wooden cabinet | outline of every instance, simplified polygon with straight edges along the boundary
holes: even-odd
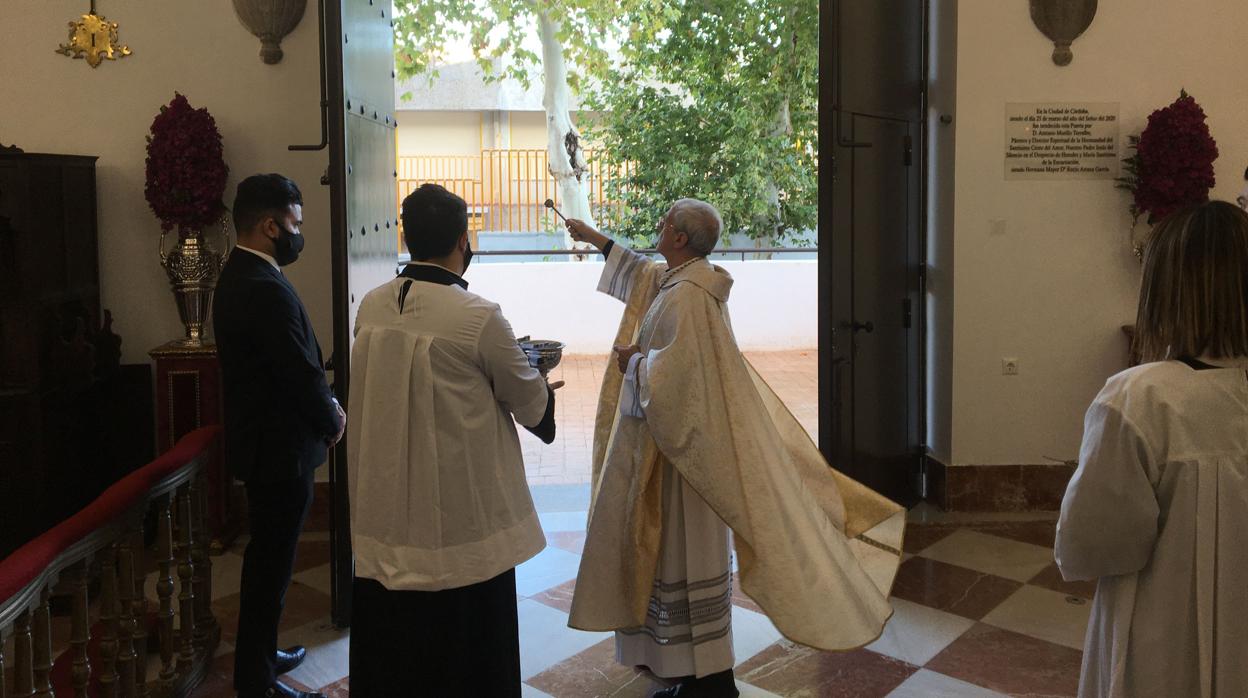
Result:
[[[151,456],[150,439],[135,449],[135,428],[150,435],[150,400],[136,384],[151,388],[148,367],[120,367],[120,339],[112,333],[101,311],[97,223],[95,157],[0,151],[0,556],[89,502],[109,484]]]

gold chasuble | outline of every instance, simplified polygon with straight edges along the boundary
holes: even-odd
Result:
[[[905,509],[831,468],[799,422],[741,354],[731,329],[726,305],[732,280],[726,271],[701,259],[672,271],[617,246],[610,253],[600,289],[627,302],[615,344],[638,344],[644,356],[646,376],[639,398],[644,404],[644,419],[620,415],[622,378],[613,361],[605,373],[596,420],[592,496],[586,541],[568,625],[592,632],[643,627],[660,553],[662,510],[662,461],[666,459],[732,530],[742,587],[788,639],[822,650],[849,650],[869,644],[879,636],[892,611],[887,598],[900,561]]]

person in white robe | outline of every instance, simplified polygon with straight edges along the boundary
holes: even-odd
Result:
[[[615,243],[579,219],[566,223],[573,240],[595,244],[607,257],[599,289],[626,303],[612,369],[604,379],[595,433],[593,495],[585,547],[568,624],[583,630],[615,630],[618,661],[675,682],[656,696],[736,696],[732,634],[732,550],[736,548],[742,587],[790,639],[819,648],[841,650],[860,647],[876,640],[892,611],[886,599],[899,562],[904,510],[830,468],[801,426],[742,356],[732,335],[727,306],[733,278],[706,259],[719,240],[722,224],[717,210],[705,202],[684,198],[673,205],[659,224],[658,251],[668,263],[656,262]]]
[[[1055,547],[1056,562],[1066,580],[1098,580],[1086,637],[1079,691],[1080,697],[1146,698],[1248,696],[1248,627],[1243,618],[1248,595],[1248,215],[1230,203],[1210,202],[1175,214],[1160,223],[1146,249],[1136,329],[1137,347],[1145,363],[1111,377],[1087,412],[1079,465],[1063,499]]]
[[[353,696],[521,696],[515,567],[546,547],[528,487],[515,422],[519,422],[549,444],[555,437],[555,389],[530,364],[497,304],[471,293],[462,275],[471,257],[465,201],[440,186],[425,184],[403,201],[404,233],[414,261],[396,278],[364,296],[357,314],[349,399],[348,468],[352,542],[355,564],[349,688]]]

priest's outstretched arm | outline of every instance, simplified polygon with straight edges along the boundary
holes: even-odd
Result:
[[[581,220],[575,219],[567,219],[567,228],[573,240],[577,242],[587,242],[598,248],[606,259],[606,268],[597,289],[623,302],[627,303],[636,284],[640,279],[652,284],[657,278],[656,274],[641,273],[645,269],[663,267],[661,263],[646,257],[613,241]]]

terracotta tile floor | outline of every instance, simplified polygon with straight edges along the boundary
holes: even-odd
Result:
[[[549,379],[566,381],[566,386],[559,391],[556,405],[557,437],[552,445],[545,445],[525,430],[520,432],[528,479],[531,485],[576,484],[589,483],[594,419],[604,369],[608,366],[608,356],[568,355],[552,373]],[[817,441],[818,398],[817,377],[817,351],[751,352],[745,356],[782,399],[807,430]]]

